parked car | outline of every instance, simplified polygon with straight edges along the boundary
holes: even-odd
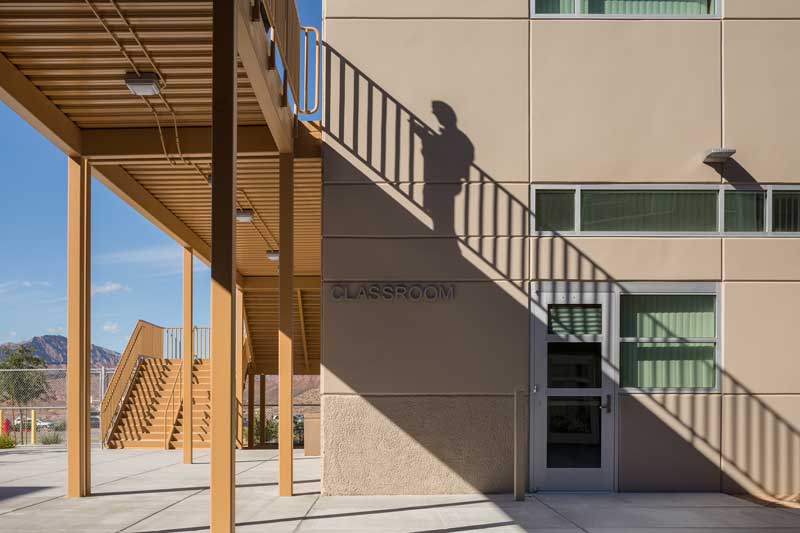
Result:
[[[53,427],[53,423],[45,420],[37,419],[36,424],[37,429],[50,429]],[[19,428],[22,423],[21,417],[17,416],[14,421],[14,426]],[[24,425],[25,423],[25,428],[29,428],[31,419],[29,417],[25,419]]]

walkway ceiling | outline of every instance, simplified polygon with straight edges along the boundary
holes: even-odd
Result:
[[[117,191],[135,191],[121,196],[180,241],[191,243],[204,256],[211,247],[210,162],[212,1],[202,1],[80,0],[66,1],[0,2],[0,79],[0,97],[64,150],[89,156],[103,181]],[[246,71],[239,63],[238,112],[240,147],[238,162],[238,207],[254,209],[254,221],[237,224],[237,266],[245,287],[247,278],[264,277],[259,290],[247,290],[245,302],[258,373],[277,373],[277,290],[269,282],[277,273],[278,263],[267,261],[266,250],[279,249],[278,188],[278,154]],[[305,277],[295,301],[295,372],[319,373],[321,162],[318,125],[300,123],[295,160],[295,275]],[[145,99],[131,94],[122,79],[132,69],[131,60],[141,72],[160,71],[165,81],[161,95]],[[118,180],[127,180],[127,188]]]

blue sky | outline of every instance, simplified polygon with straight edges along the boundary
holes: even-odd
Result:
[[[3,163],[0,179],[0,342],[19,341],[43,334],[66,334],[66,253],[67,169],[66,156],[6,106],[0,102],[0,159]],[[164,326],[179,326],[181,321],[181,286],[182,248],[97,181],[92,182],[92,343],[119,351],[123,349],[136,322],[140,318]],[[210,269],[195,259],[194,315],[196,325],[208,325]],[[297,0],[301,19],[304,25],[321,26],[321,0]]]

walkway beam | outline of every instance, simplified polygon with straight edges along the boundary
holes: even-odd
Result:
[[[293,411],[292,407],[293,367],[293,334],[294,268],[293,209],[294,205],[293,184],[294,180],[293,171],[294,161],[292,153],[280,154],[279,202],[279,242],[280,246],[278,359],[279,381],[279,425],[278,434],[279,456],[279,496],[293,496]]]
[[[183,405],[182,409],[183,419],[183,464],[192,464],[193,460],[193,373],[194,361],[193,330],[193,254],[191,248],[184,248],[183,255],[183,326],[182,330],[183,390]]]

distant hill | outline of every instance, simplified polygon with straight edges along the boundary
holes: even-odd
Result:
[[[66,366],[67,360],[67,341],[66,337],[58,335],[46,335],[42,336],[36,336],[29,340],[18,343],[10,343],[0,344],[0,360],[4,358],[2,349],[7,347],[12,348],[21,345],[32,346],[35,354],[45,360],[48,367],[62,367]],[[91,365],[94,367],[115,367],[120,357],[119,353],[109,349],[94,345],[91,346]]]

